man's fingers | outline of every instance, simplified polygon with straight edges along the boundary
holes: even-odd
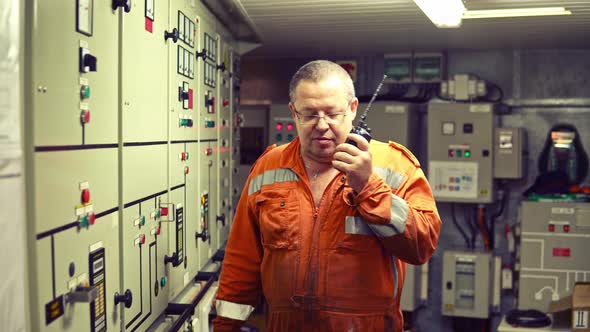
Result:
[[[347,135],[347,139],[349,139],[355,142],[358,149],[362,151],[368,151],[369,149],[369,143],[363,136],[356,134],[350,133]]]
[[[334,154],[334,160],[340,161],[345,163],[348,164],[352,164],[355,160],[355,156],[343,151],[339,151]]]

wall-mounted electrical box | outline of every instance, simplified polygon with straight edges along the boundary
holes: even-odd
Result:
[[[394,141],[403,145],[414,151],[416,138],[416,134],[418,127],[419,105],[408,103],[392,101],[375,101],[372,105],[367,117],[366,122],[371,131],[372,138],[383,142]],[[368,104],[362,102],[358,107],[355,121],[355,125]]]
[[[449,103],[431,102],[428,106],[428,178],[436,200],[440,202],[490,203],[494,200],[493,171],[493,152],[494,115],[497,105],[490,103]]]
[[[524,201],[521,206],[520,214],[521,218],[521,235],[519,252],[520,266],[518,289],[518,309],[534,309],[547,311],[551,302],[572,294],[574,283],[588,281],[590,276],[590,261],[587,256],[588,252],[588,240],[590,236],[590,203],[564,202],[542,202]]]
[[[492,301],[493,279],[493,256],[489,253],[483,253],[467,251],[445,251],[443,257],[442,300],[442,313],[446,316],[453,316],[477,318],[488,318]]]
[[[427,53],[414,53],[413,70],[413,83],[437,83],[442,81],[446,75],[446,59],[443,53],[439,52],[431,52]]]
[[[528,153],[526,132],[524,128],[495,128],[494,133],[494,178],[499,179],[521,179],[525,174],[527,163],[527,159]]]
[[[401,53],[399,54],[384,54],[384,75],[388,76],[385,82],[388,83],[412,83],[412,53]]]

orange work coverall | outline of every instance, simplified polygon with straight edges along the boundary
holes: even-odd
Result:
[[[328,184],[319,206],[315,205],[300,153],[300,142],[297,138],[287,145],[269,147],[252,168],[238,205],[226,248],[216,300],[217,317],[214,321],[214,331],[237,331],[254,309],[262,292],[269,306],[267,331],[402,331],[403,318],[399,304],[405,273],[405,263],[422,264],[428,261],[436,248],[441,226],[441,222],[430,187],[416,158],[401,144],[370,141],[370,149],[373,160],[373,172],[363,190],[355,195],[347,183],[345,174],[341,173]]]

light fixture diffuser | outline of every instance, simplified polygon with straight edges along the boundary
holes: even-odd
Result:
[[[541,8],[528,8],[506,9],[482,10],[467,10],[463,13],[462,18],[466,19],[501,18],[518,17],[541,16],[570,15],[572,14],[571,11],[567,10],[563,7],[545,7]]]
[[[461,26],[461,19],[466,9],[462,0],[413,0],[416,4],[433,23],[433,24],[439,28],[456,28]]]

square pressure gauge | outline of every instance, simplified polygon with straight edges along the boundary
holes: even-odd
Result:
[[[93,32],[93,4],[94,0],[77,0],[76,23],[76,28],[77,32],[81,33],[88,36],[92,36]]]

